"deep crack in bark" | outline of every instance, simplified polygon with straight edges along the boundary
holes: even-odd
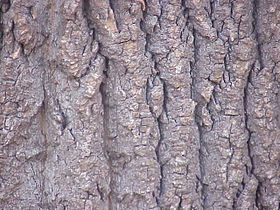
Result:
[[[253,15],[252,13],[253,19],[253,33],[255,34],[255,38],[257,45],[258,60],[260,65],[260,71],[265,67],[264,65],[262,47],[262,43],[260,41],[258,30],[258,12],[259,4],[259,0],[253,0]]]
[[[257,191],[256,189],[255,198],[255,203],[257,207],[261,207],[261,204],[259,200],[260,198],[260,191],[261,183],[260,181],[254,172],[255,167],[254,160],[252,153],[251,144],[252,135],[252,131],[250,130],[249,121],[248,101],[249,89],[249,84],[251,83],[252,71],[254,67],[255,63],[250,70],[247,77],[246,81],[246,84],[244,88],[244,93],[243,100],[244,110],[245,128],[248,133],[247,147],[249,160],[250,160],[251,168],[248,175],[251,176],[253,176],[258,182]]]
[[[201,190],[200,194],[202,203],[202,207],[205,208],[207,195],[206,192],[206,186],[203,182],[205,174],[204,155],[202,149],[204,145],[203,134],[203,128],[201,124],[201,110],[204,102],[203,102],[201,97],[202,96],[198,97],[199,94],[196,89],[196,83],[197,81],[196,76],[196,72],[198,57],[198,47],[196,41],[197,43],[197,34],[195,29],[194,28],[192,29],[193,35],[193,46],[194,52],[193,50],[194,57],[194,61],[190,63],[190,67],[191,83],[190,88],[191,86],[191,99],[195,101],[196,103],[195,109],[194,112],[194,120],[198,130],[198,134],[199,148],[198,152],[199,152],[198,156],[199,162],[200,174],[199,178],[197,175],[198,182],[199,182],[201,186]],[[200,101],[199,98],[201,99]]]
[[[112,196],[113,190],[112,192],[113,186],[112,179],[113,175],[113,171],[112,162],[110,154],[109,141],[109,134],[108,136],[109,128],[109,124],[108,126],[109,120],[109,103],[106,91],[107,78],[107,74],[104,74],[103,79],[102,83],[101,81],[99,92],[100,91],[103,109],[103,150],[105,157],[106,157],[109,168],[110,184],[109,182],[110,190],[111,190],[108,195],[108,209],[111,210],[112,208]],[[107,59],[109,59],[105,57],[105,61]]]

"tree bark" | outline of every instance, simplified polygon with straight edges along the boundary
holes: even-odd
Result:
[[[280,180],[280,93],[280,2],[276,0],[66,0],[38,1],[34,0],[1,0],[0,119],[0,209],[102,209],[106,210],[145,209],[214,209],[258,209],[279,210]]]

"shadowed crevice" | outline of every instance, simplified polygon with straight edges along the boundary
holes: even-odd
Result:
[[[103,123],[102,121],[103,127],[103,133],[102,131],[103,137],[102,135],[103,141],[103,153],[105,156],[107,160],[107,163],[109,167],[109,171],[110,183],[109,182],[110,191],[108,195],[108,209],[111,210],[112,208],[112,201],[113,185],[112,181],[113,173],[112,160],[110,154],[109,135],[109,100],[107,94],[108,94],[106,89],[107,83],[107,73],[105,74],[104,72],[103,80],[100,85],[99,89],[100,95],[101,93],[101,98],[103,110]],[[100,193],[102,201],[104,199],[102,193],[101,195]],[[105,62],[109,62],[106,57],[105,58]]]
[[[259,0],[255,0],[251,3],[253,3],[253,14],[252,12],[253,20],[252,24],[253,26],[253,33],[255,34],[255,38],[257,45],[257,56],[260,66],[260,71],[265,67],[264,62],[264,57],[262,47],[262,42],[260,41],[258,25],[259,25],[258,9],[259,7]]]

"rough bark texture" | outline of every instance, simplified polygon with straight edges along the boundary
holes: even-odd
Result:
[[[48,0],[1,0],[0,119],[0,209],[97,209],[112,210],[141,209],[240,209],[279,210],[280,180],[279,155],[280,141],[280,2],[276,0]]]

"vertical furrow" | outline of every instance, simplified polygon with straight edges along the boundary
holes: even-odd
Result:
[[[45,94],[48,98],[45,102],[46,128],[46,134],[48,141],[48,145],[47,149],[48,155],[45,165],[46,169],[44,172],[46,201],[43,205],[44,208],[104,209],[108,209],[109,203],[108,195],[110,191],[110,175],[109,177],[110,167],[103,150],[104,146],[103,137],[104,110],[103,95],[100,91],[100,87],[104,78],[103,72],[106,62],[104,57],[98,53],[99,48],[98,43],[95,39],[94,29],[90,20],[90,2],[85,0],[69,1],[48,1],[47,30],[51,32],[44,48],[44,52],[47,59],[45,60],[46,64]]]
[[[280,55],[279,44],[280,32],[274,27],[279,24],[280,18],[276,14],[280,6],[278,1],[262,1],[254,0],[252,2],[254,11],[253,16],[254,36],[256,44],[257,57],[256,62],[251,72],[250,81],[246,89],[247,127],[251,135],[250,136],[249,146],[252,165],[252,174],[256,177],[258,184],[255,195],[255,204],[260,209],[279,209],[279,197],[280,187],[279,176],[280,172],[279,165],[279,139],[280,134],[279,130],[279,70],[280,68],[278,64]]]
[[[146,49],[153,59],[154,67],[153,71],[156,79],[159,83],[154,82],[149,89],[150,94],[148,102],[151,107],[151,111],[156,120],[160,136],[156,151],[157,157],[161,170],[160,190],[157,199],[157,204],[161,209],[194,208],[200,208],[200,204],[194,180],[199,172],[198,155],[198,146],[196,137],[197,131],[195,127],[195,122],[193,118],[195,106],[194,102],[190,97],[191,82],[190,73],[191,70],[189,64],[193,57],[192,35],[190,30],[186,25],[188,18],[186,14],[184,2],[173,2],[161,1],[153,4],[147,4],[147,10],[145,18],[143,22],[143,29],[147,31],[149,38],[146,44]],[[157,97],[157,92],[160,96],[159,103],[156,103]],[[157,107],[161,107],[160,112],[155,111]]]
[[[251,161],[247,151],[248,147],[247,142],[250,137],[247,130],[244,115],[244,106],[239,102],[244,100],[243,95],[238,93],[244,93],[244,88],[246,88],[248,75],[252,68],[255,59],[254,52],[255,47],[252,32],[252,27],[248,22],[252,21],[252,10],[253,6],[248,2],[234,2],[227,4],[223,4],[217,1],[210,1],[212,3],[188,1],[189,13],[191,19],[190,24],[193,25],[195,34],[194,45],[196,52],[195,61],[192,65],[192,75],[193,79],[192,92],[192,97],[197,104],[195,117],[197,126],[199,131],[200,147],[200,155],[201,173],[199,177],[199,182],[201,186],[201,193],[204,209],[213,208],[238,208],[243,205],[240,200],[240,194],[251,201],[245,208],[253,207],[254,194],[257,186],[256,179],[246,174],[246,167],[251,168]]]
[[[253,7],[253,11],[252,15],[253,19],[252,25],[253,23],[253,34],[254,32],[257,48],[257,58],[260,66],[260,70],[264,68],[264,61],[262,49],[262,43],[259,36],[260,36],[258,27],[259,23],[258,18],[258,12],[260,5],[259,0],[254,0],[252,1]]]
[[[160,154],[161,156],[160,149],[161,148],[164,138],[164,136],[162,124],[160,121],[160,119],[157,119],[159,133],[159,137],[158,144],[156,146],[155,151],[157,159],[158,165],[159,163],[160,172],[159,177],[160,175],[159,186],[159,190],[158,195],[156,199],[157,199],[157,203],[160,207],[160,199],[164,192],[164,165],[162,164]]]
[[[198,150],[199,154],[198,154],[200,174],[196,177],[197,179],[197,185],[201,187],[200,190],[200,195],[202,204],[202,208],[206,207],[205,206],[206,193],[206,189],[207,185],[206,186],[203,182],[205,174],[205,166],[204,159],[206,154],[205,153],[205,146],[203,133],[204,131],[202,126],[201,119],[202,118],[201,113],[204,101],[203,99],[201,100],[198,99],[196,87],[197,81],[197,65],[199,54],[198,49],[200,48],[197,44],[197,36],[196,31],[193,27],[192,33],[193,31],[193,47],[194,51],[193,58],[193,62],[190,62],[191,71],[190,74],[192,79],[191,86],[191,97],[196,103],[194,113],[194,119],[197,127],[198,135],[199,148]]]
[[[105,136],[108,158],[111,162],[110,203],[110,209],[141,209],[156,208],[156,197],[158,193],[159,181],[159,169],[156,158],[155,150],[159,133],[155,126],[155,122],[149,109],[146,95],[147,87],[147,81],[151,75],[150,62],[149,58],[145,55],[145,35],[140,28],[140,24],[142,17],[143,7],[139,2],[103,1],[105,2],[91,1],[91,20],[96,30],[96,36],[99,43],[99,53],[108,59],[108,65],[106,81],[102,92],[106,102],[104,112],[108,114],[104,123]]]
[[[103,76],[104,76],[102,83],[100,85],[99,90],[102,98],[103,112],[103,133],[102,137],[103,141],[103,152],[107,160],[107,162],[109,169],[107,176],[109,176],[109,190],[110,190],[107,196],[108,202],[108,208],[106,209],[112,209],[112,202],[111,198],[112,188],[112,162],[110,154],[109,141],[109,133],[108,135],[109,128],[108,126],[109,112],[108,100],[106,90],[107,81],[106,83],[107,78],[104,74]]]

